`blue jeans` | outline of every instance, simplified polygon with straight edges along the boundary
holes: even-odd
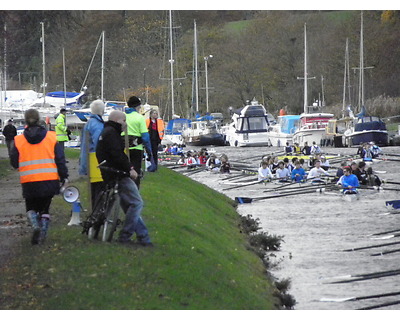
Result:
[[[119,235],[119,241],[128,241],[135,232],[137,239],[139,243],[151,243],[147,228],[141,216],[141,214],[144,204],[140,194],[137,186],[133,180],[128,177],[123,177],[119,182],[118,190],[120,198],[120,204],[126,216],[123,228]]]

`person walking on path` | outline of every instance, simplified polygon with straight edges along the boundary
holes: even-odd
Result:
[[[3,129],[3,135],[4,135],[8,151],[9,156],[10,156],[10,152],[12,145],[13,145],[15,136],[17,136],[17,132],[16,128],[13,123],[13,119],[9,119],[7,124]]]
[[[146,119],[146,126],[148,129],[149,134],[150,138],[151,149],[154,161],[155,166],[157,167],[158,163],[158,150],[159,146],[161,143],[164,136],[164,124],[163,120],[158,118],[158,114],[157,110],[154,109],[150,111],[150,117]]]
[[[144,148],[150,159],[150,161],[154,166],[154,160],[152,154],[150,142],[150,138],[144,117],[138,112],[141,105],[141,102],[139,98],[135,96],[131,96],[128,100],[127,104],[129,108],[125,109],[126,115],[127,130],[129,145],[129,158],[130,162],[134,169],[138,174],[134,180],[139,189],[140,185],[140,179],[142,175],[142,162],[143,158]],[[148,171],[154,171],[154,167],[148,169]],[[125,131],[123,131],[121,135],[125,135]]]
[[[92,207],[93,209],[96,196],[101,190],[103,184],[103,180],[98,165],[96,154],[96,149],[99,137],[104,128],[104,121],[102,118],[106,106],[102,100],[95,100],[90,104],[91,114],[88,121],[85,125],[82,131],[79,164],[79,174],[85,176],[89,175],[91,190],[91,195]]]
[[[66,109],[62,108],[59,115],[57,116],[55,124],[55,129],[57,140],[63,148],[66,141],[70,141],[69,140],[68,134],[70,133],[68,128],[66,124]]]
[[[99,138],[96,150],[96,156],[99,163],[104,163],[105,166],[121,171],[126,172],[126,177],[116,177],[116,174],[103,169],[101,171],[104,182],[111,185],[118,178],[119,178],[118,189],[120,200],[120,204],[126,216],[124,224],[117,241],[125,244],[134,243],[131,238],[135,233],[138,244],[145,246],[152,246],[147,228],[141,216],[141,213],[144,205],[138,188],[134,181],[137,178],[138,174],[131,164],[127,156],[124,151],[125,147],[121,134],[124,130],[126,126],[126,116],[122,111],[115,110],[110,113],[109,117]]]
[[[27,215],[30,222],[33,228],[33,235],[31,241],[33,245],[41,243],[47,236],[50,219],[50,215],[49,210],[53,196],[59,193],[60,187],[60,182],[65,185],[68,181],[68,170],[63,149],[57,141],[55,132],[47,130],[39,124],[40,120],[39,112],[35,109],[28,109],[25,113],[25,122],[27,126],[22,134],[15,137],[15,143],[11,150],[10,162],[13,167],[19,170],[22,187],[22,195],[25,200]]]

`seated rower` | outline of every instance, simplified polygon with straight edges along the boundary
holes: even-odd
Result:
[[[330,167],[329,160],[327,159],[326,158],[324,155],[321,155],[320,160],[321,158],[321,167],[325,170],[327,171]]]
[[[258,181],[266,181],[264,182],[271,181],[273,177],[273,176],[269,168],[268,167],[268,163],[267,161],[263,161],[261,162],[261,166],[258,170]]]
[[[342,193],[345,194],[357,194],[358,192],[357,188],[359,187],[359,181],[356,175],[351,173],[351,168],[347,166],[343,168],[343,171],[344,175],[338,180],[337,184],[342,186],[343,188]]]
[[[323,175],[329,176],[328,172],[321,168],[321,162],[320,160],[316,160],[314,164],[314,168],[312,168],[309,172],[307,176],[307,180],[312,180],[312,183],[325,183],[321,178],[322,174]]]
[[[220,173],[225,173],[229,174],[230,172],[230,167],[231,167],[227,156],[226,154],[222,154],[220,158]]]
[[[278,169],[276,171],[276,176],[278,180],[279,178],[279,182],[288,182],[290,178],[290,173],[288,168],[286,168],[283,161],[280,161],[278,165]]]
[[[218,172],[221,163],[219,159],[218,159],[214,153],[213,154],[212,153],[206,163],[206,168],[211,171],[214,172]]]
[[[300,163],[301,162],[297,161],[295,163],[295,169],[293,169],[291,173],[291,177],[292,181],[297,182],[304,182],[307,175],[304,169],[305,168],[302,168]]]

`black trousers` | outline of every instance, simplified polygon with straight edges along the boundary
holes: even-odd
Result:
[[[137,172],[138,176],[134,181],[138,188],[139,188],[140,184],[140,180],[142,175],[142,168],[143,154],[143,150],[134,149],[130,149],[129,152],[130,158],[130,162],[135,171]]]
[[[48,196],[50,197],[27,198],[25,199],[26,209],[26,211],[33,210],[39,213],[40,215],[45,214],[49,214],[49,210],[50,206],[53,196]]]
[[[151,140],[151,145],[152,153],[155,165],[158,165],[158,151],[159,141],[157,140]]]

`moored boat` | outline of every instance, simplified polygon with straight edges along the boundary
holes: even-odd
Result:
[[[168,122],[166,126],[163,141],[162,140],[163,145],[171,144],[175,144],[175,143],[179,145],[184,144],[182,133],[185,129],[191,126],[191,121],[190,119],[182,118],[177,118],[169,121]]]
[[[285,146],[288,141],[291,145],[293,141],[293,135],[296,130],[296,126],[300,118],[300,115],[281,115],[283,116],[278,116],[278,120],[276,124],[271,126],[268,136],[269,140],[271,146]]]
[[[218,121],[208,120],[206,121],[192,121],[191,126],[184,129],[182,133],[182,137],[184,144],[195,146],[217,145],[221,146],[225,145],[224,137],[219,131]]]
[[[270,127],[270,123],[268,119],[268,115],[264,106],[254,99],[250,104],[236,111],[232,116],[232,122],[228,125],[222,128],[226,142],[235,147],[248,146],[266,146],[269,144],[268,139],[268,132]]]

